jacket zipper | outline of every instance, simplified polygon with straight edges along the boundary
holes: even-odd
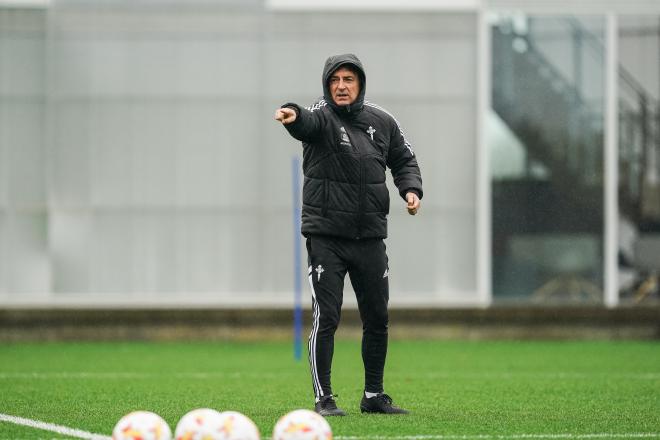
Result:
[[[355,238],[357,240],[361,239],[361,230],[363,219],[363,213],[365,194],[366,188],[365,187],[363,165],[363,156],[357,143],[360,139],[360,136],[354,136],[351,144],[353,149],[358,156],[359,162],[359,193],[357,228],[357,234]],[[347,135],[350,129],[347,129]]]

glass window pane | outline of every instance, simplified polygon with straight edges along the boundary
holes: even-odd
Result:
[[[491,156],[493,293],[495,302],[530,301],[541,303],[603,302],[603,160],[604,70],[604,21],[603,17],[537,16],[517,14],[496,16],[492,22],[492,110],[489,116],[489,145]]]
[[[619,92],[619,236],[619,287],[621,304],[635,303],[650,304],[658,302],[660,291],[660,106],[660,16],[619,16],[619,32],[618,36],[619,56],[618,88]]]

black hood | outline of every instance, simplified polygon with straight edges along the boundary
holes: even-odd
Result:
[[[341,116],[351,116],[356,115],[362,110],[364,103],[364,99],[366,87],[366,76],[361,62],[358,57],[352,54],[332,55],[326,60],[322,76],[323,93],[325,101]],[[339,106],[335,104],[331,97],[329,86],[329,80],[331,76],[337,69],[344,65],[349,65],[357,71],[360,82],[360,90],[356,99],[352,104]]]

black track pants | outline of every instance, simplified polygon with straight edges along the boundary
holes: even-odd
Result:
[[[313,300],[313,321],[309,341],[309,359],[314,391],[316,398],[332,394],[331,381],[331,369],[334,347],[334,335],[340,320],[345,275],[348,272],[356,297],[363,325],[362,352],[365,374],[365,391],[377,393],[383,391],[383,372],[387,352],[388,332],[388,261],[385,244],[382,239],[354,240],[323,236],[312,236],[307,238],[309,277]]]

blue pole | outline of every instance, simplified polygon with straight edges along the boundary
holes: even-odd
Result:
[[[292,175],[293,217],[293,233],[294,259],[293,263],[294,289],[294,357],[296,361],[300,361],[302,356],[302,292],[301,273],[302,265],[301,249],[302,245],[301,232],[301,205],[300,200],[301,196],[300,191],[300,159],[297,155],[292,158]]]

